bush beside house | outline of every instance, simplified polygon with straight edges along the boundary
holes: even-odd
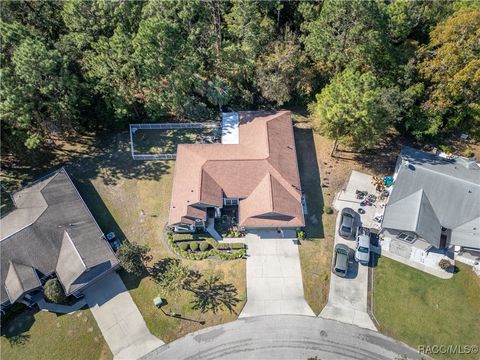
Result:
[[[64,291],[62,287],[62,286],[57,278],[47,280],[44,286],[44,295],[46,300],[53,303],[62,303],[66,298]]]

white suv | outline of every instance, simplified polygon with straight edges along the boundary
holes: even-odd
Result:
[[[361,227],[357,229],[356,240],[355,260],[360,263],[366,265],[369,263],[370,257],[370,234],[368,230]]]

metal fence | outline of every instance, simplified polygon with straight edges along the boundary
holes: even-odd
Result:
[[[186,129],[209,128],[217,128],[221,125],[216,123],[210,122],[207,123],[173,123],[151,124],[130,124],[130,131],[134,131],[142,129],[152,129],[150,130],[157,129],[163,130],[178,129]]]
[[[217,123],[210,122],[206,123],[173,123],[151,124],[130,124],[129,127],[130,131],[131,153],[133,160],[176,160],[176,154],[136,154],[134,150],[134,145],[133,134],[138,130],[169,130],[192,129],[197,129],[208,128],[212,129],[222,127]]]
[[[132,158],[135,160],[175,160],[176,158],[176,154],[132,154]]]

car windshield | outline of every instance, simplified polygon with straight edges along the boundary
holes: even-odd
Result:
[[[358,249],[358,251],[364,253],[368,253],[369,249],[365,247],[360,246]]]
[[[344,269],[336,268],[335,267],[336,272],[341,273],[345,273],[345,270]]]
[[[342,226],[342,228],[341,228],[343,232],[349,233],[351,232],[351,228],[346,226]]]

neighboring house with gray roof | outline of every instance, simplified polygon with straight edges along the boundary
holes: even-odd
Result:
[[[474,160],[463,158],[446,159],[436,155],[411,148],[405,146],[402,150],[398,160],[394,176],[394,182],[384,214],[382,225],[382,234],[413,244],[417,247],[443,249],[454,247],[455,250],[480,251],[480,167]]]
[[[118,268],[118,262],[111,248],[105,239],[101,230],[81,197],[66,171],[63,168],[31,184],[12,195],[15,208],[0,220],[1,230],[0,250],[1,256],[1,285],[0,290],[2,307],[22,301],[27,294],[41,289],[45,279],[55,274],[64,288],[65,294],[79,296],[84,288],[104,275]]]

